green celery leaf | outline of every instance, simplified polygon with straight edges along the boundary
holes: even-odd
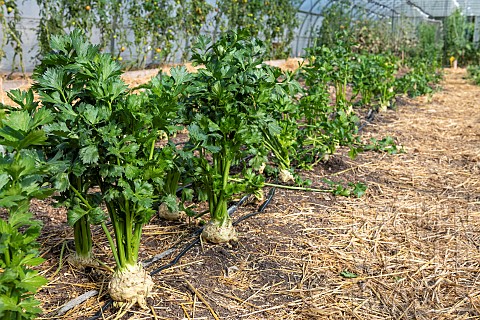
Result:
[[[175,212],[179,210],[178,204],[177,203],[177,199],[176,195],[170,194],[169,194],[161,198],[163,204],[164,202],[170,212]]]
[[[37,80],[40,85],[45,88],[57,90],[57,91],[62,92],[64,87],[67,85],[64,82],[65,72],[59,67],[55,67],[57,68],[47,68],[47,69]],[[62,101],[65,102],[67,101]]]
[[[15,130],[20,130],[18,131],[26,132],[29,130],[30,126],[29,126],[31,118],[29,113],[26,111],[15,111],[17,112],[12,112],[6,120],[4,120],[4,125],[8,126]]]
[[[39,265],[45,261],[46,260],[40,257],[35,257],[35,255],[33,254],[29,254],[23,258],[20,262],[21,265],[31,266],[35,266]]]
[[[125,177],[132,180],[139,175],[142,171],[141,169],[135,166],[131,165],[126,165],[125,170]]]
[[[79,219],[88,214],[88,211],[85,210],[78,205],[75,205],[73,208],[67,211],[67,221],[70,226],[73,226]]]
[[[36,111],[34,115],[33,120],[30,125],[30,128],[33,129],[47,124],[53,121],[54,117],[51,111],[45,108],[41,108]]]
[[[22,140],[17,148],[20,149],[24,149],[28,148],[32,146],[37,146],[44,145],[46,144],[46,140],[47,138],[44,131],[42,130],[36,130],[34,131],[30,131]]]
[[[90,145],[85,147],[80,150],[80,157],[84,163],[88,164],[92,164],[95,163],[99,160],[99,155],[97,147],[93,145]]]
[[[62,192],[63,191],[64,191],[69,187],[70,183],[68,177],[68,173],[61,173],[54,176],[54,189],[55,189]]]
[[[19,202],[27,199],[25,196],[21,195],[12,195],[8,196],[3,196],[0,200],[0,207],[7,208],[13,207],[17,205],[18,203]]]
[[[5,127],[1,128],[0,129],[0,144],[5,145],[16,147],[18,145],[19,141],[23,139],[24,135],[20,132],[17,130],[15,130],[8,126]]]
[[[102,222],[106,220],[106,215],[104,211],[100,207],[96,207],[92,209],[94,210],[90,210],[88,214],[89,214],[89,220],[92,224],[97,225],[101,224]]]
[[[12,297],[7,296],[2,294],[1,296],[0,294],[0,311],[7,311],[22,312],[22,307],[18,305],[17,305],[16,301],[17,300]]]
[[[182,67],[178,67],[172,68],[170,69],[170,73],[176,84],[178,85],[190,80],[191,79],[191,75],[184,66],[180,66]]]
[[[19,304],[20,307],[26,311],[24,313],[23,311],[23,316],[27,319],[35,319],[37,314],[41,313],[43,311],[42,309],[38,307],[41,303],[41,302],[37,300],[33,297],[23,298],[22,300]]]
[[[8,174],[6,173],[0,173],[0,190],[8,183],[10,179]]]
[[[35,293],[41,286],[45,285],[48,281],[48,280],[43,277],[39,276],[37,272],[35,271],[28,271],[25,275],[25,276],[21,281],[21,282],[17,284],[17,287],[20,288],[24,289],[29,292]]]
[[[85,119],[92,125],[95,125],[97,122],[97,117],[99,109],[92,105],[88,104],[83,104],[83,110],[82,114]]]

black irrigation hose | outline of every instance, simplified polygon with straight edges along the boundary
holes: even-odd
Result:
[[[177,196],[182,190],[191,186],[192,186],[192,183],[189,183],[185,185],[177,188],[176,192]]]
[[[168,263],[156,269],[149,273],[152,275],[152,276],[160,272],[173,266],[178,263],[181,258],[192,248],[198,243],[200,242],[200,238],[198,235],[198,237],[187,245],[177,256]]]
[[[173,259],[168,263],[150,272],[150,275],[154,275],[177,264],[184,255],[197,244],[201,241],[199,235],[202,231],[204,227],[201,227],[192,234],[193,236],[197,236],[197,238],[191,242]],[[273,188],[269,191],[269,195],[266,201],[260,206],[258,211],[251,213],[239,218],[238,220],[233,223],[233,225],[237,225],[240,222],[260,213],[264,211],[266,207],[271,201],[275,193],[275,188]],[[99,319],[104,312],[109,309],[113,302],[113,301],[110,297],[105,304],[101,308],[94,316],[87,320],[95,320]],[[231,215],[248,199],[248,196],[244,196],[235,204],[231,206],[228,210],[228,214]]]
[[[378,112],[373,109],[370,109],[368,112],[364,122],[359,126],[357,132],[359,133],[366,125],[371,123],[375,118],[375,114]]]
[[[272,200],[274,195],[275,195],[276,188],[271,188],[273,189],[270,189],[267,200],[260,206],[258,210],[252,213],[248,214],[245,215],[239,218],[234,222],[233,223],[234,226],[238,225],[241,222],[249,218],[259,214],[263,212],[267,206],[271,201]]]

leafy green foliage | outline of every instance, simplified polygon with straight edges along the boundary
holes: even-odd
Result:
[[[195,158],[196,174],[201,184],[201,192],[208,200],[212,218],[222,224],[228,217],[226,205],[233,195],[247,190],[246,184],[229,181],[230,169],[233,164],[237,164],[247,155],[254,155],[249,164],[258,169],[262,163],[266,161],[266,151],[263,147],[263,129],[275,132],[277,125],[275,120],[266,111],[266,104],[272,91],[263,91],[263,87],[274,87],[276,80],[272,70],[262,65],[265,50],[261,43],[246,33],[229,33],[213,44],[206,38],[201,37],[193,52],[193,62],[204,65],[194,77],[186,106],[189,124],[190,142],[191,148],[199,151],[199,157]]]
[[[45,152],[52,157],[57,157],[68,163],[63,172],[64,182],[59,199],[68,209],[68,220],[76,231],[75,240],[86,245],[75,246],[81,256],[89,253],[85,249],[91,246],[89,223],[103,224],[106,217],[100,206],[104,201],[115,232],[116,247],[107,233],[119,269],[136,264],[143,225],[149,221],[155,211],[152,206],[160,198],[155,193],[156,189],[169,185],[165,180],[166,173],[174,168],[175,151],[171,147],[155,149],[156,142],[163,136],[175,133],[181,121],[177,119],[181,106],[177,101],[190,77],[184,68],[173,69],[171,78],[159,76],[137,93],[130,92],[120,77],[121,73],[119,64],[114,61],[110,55],[100,53],[99,47],[89,44],[82,33],[75,29],[69,36],[53,37],[50,45],[56,52],[46,57],[34,71],[35,87],[40,95],[43,107],[54,115],[54,122],[45,127],[52,147]],[[95,187],[99,192],[91,192]]]
[[[438,68],[438,66],[435,62],[428,59],[412,59],[408,61],[408,72],[401,77],[396,79],[395,84],[395,89],[397,92],[406,94],[411,97],[416,97],[422,95],[433,93],[436,88],[436,86],[442,78],[442,75]]]
[[[54,193],[45,183],[52,170],[52,164],[46,162],[41,153],[37,152],[34,148],[45,144],[46,138],[45,132],[41,130],[40,126],[49,123],[53,118],[47,110],[37,109],[37,103],[33,102],[33,91],[23,92],[16,90],[9,93],[9,97],[17,103],[19,107],[0,106],[0,145],[6,146],[6,152],[0,154],[0,207],[7,212],[7,220],[0,219],[0,285],[0,318],[5,319],[33,319],[42,310],[37,306],[41,303],[34,299],[34,293],[48,281],[30,268],[42,263],[43,259],[38,257],[39,253],[36,240],[40,233],[41,223],[28,212],[31,198],[44,198]]]
[[[359,182],[358,183],[348,182],[345,186],[345,183],[337,182],[326,179],[324,179],[324,182],[328,184],[332,188],[332,192],[334,195],[338,195],[347,197],[354,196],[359,198],[360,197],[364,195],[368,187],[364,184]]]
[[[467,77],[473,81],[476,85],[480,85],[480,66],[478,65],[469,65],[471,66],[467,67]]]
[[[99,172],[101,168],[98,164],[100,156],[99,144],[104,141],[98,137],[108,131],[111,135],[118,130],[108,121],[112,114],[112,104],[126,92],[126,87],[120,80],[120,66],[112,63],[110,56],[99,53],[99,47],[90,45],[82,33],[75,29],[70,36],[53,36],[51,46],[54,52],[46,56],[34,71],[33,77],[36,82],[33,86],[39,93],[42,103],[42,109],[51,113],[56,120],[45,127],[50,145],[45,151],[48,158],[56,157],[68,163],[57,175],[62,183],[58,184],[60,195],[55,198],[68,209],[68,222],[74,226],[76,252],[78,256],[87,258],[91,256],[92,244],[89,223],[99,223],[104,220],[105,214],[98,207],[102,199],[97,195],[89,193],[90,189],[99,185]]]
[[[362,149],[365,151],[370,151],[385,152],[392,155],[395,154],[402,153],[404,152],[403,147],[398,147],[396,143],[394,138],[390,136],[387,136],[380,140],[373,138],[370,139],[370,143],[363,146]]]

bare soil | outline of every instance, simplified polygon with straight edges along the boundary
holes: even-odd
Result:
[[[362,140],[393,136],[406,152],[394,155],[372,152],[362,153],[352,161],[343,149],[329,161],[299,174],[312,180],[314,187],[325,188],[322,178],[340,181],[365,183],[369,188],[362,198],[346,198],[328,194],[279,189],[265,211],[242,222],[236,227],[240,238],[236,243],[221,245],[203,243],[194,247],[175,265],[155,275],[155,287],[148,310],[108,308],[100,319],[392,319],[480,319],[480,87],[469,84],[464,78],[465,70],[446,70],[443,90],[430,97],[411,99],[404,98],[398,109],[379,114],[362,132]],[[108,299],[106,286],[114,264],[102,230],[94,228],[94,252],[108,267],[76,269],[66,261],[73,249],[73,233],[67,225],[64,209],[53,207],[53,200],[33,202],[32,211],[45,223],[40,241],[45,262],[40,267],[41,273],[51,281],[36,295],[42,302],[43,314],[39,319],[90,319]],[[147,268],[150,272],[167,263],[193,239],[190,235],[199,227],[191,221],[172,223],[155,218],[145,228],[140,255],[143,261],[174,247],[174,251]],[[78,305],[60,317],[56,312],[67,302],[91,290],[98,290],[99,294]],[[258,204],[248,203],[235,213],[235,218],[258,210]]]

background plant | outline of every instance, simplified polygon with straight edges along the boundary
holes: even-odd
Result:
[[[472,80],[475,84],[480,85],[480,66],[476,65],[470,65],[467,69],[467,77]]]
[[[215,34],[219,31],[222,33],[231,30],[248,29],[252,36],[259,38],[272,45],[268,49],[267,56],[270,58],[284,58],[288,56],[290,50],[289,46],[294,34],[294,30],[298,23],[296,15],[298,6],[301,1],[279,0],[270,0],[266,1],[256,0],[238,0],[234,1],[222,0],[217,0],[216,7],[218,10],[215,16]]]
[[[460,9],[456,9],[450,16],[445,19],[444,26],[444,64],[447,64],[451,56],[455,57],[459,62],[460,65],[466,65],[470,62],[474,62],[478,61],[479,56],[473,41],[473,33],[474,27],[473,23],[469,22]]]
[[[418,57],[422,56],[427,56],[438,64],[441,63],[442,58],[443,40],[441,36],[441,30],[439,30],[439,24],[435,24],[425,22],[418,25],[417,28],[418,44],[415,49],[417,51],[412,54]]]
[[[0,47],[0,61],[6,57],[4,49],[6,45],[10,45],[13,49],[14,52],[11,63],[12,67],[11,71],[12,73],[17,70],[18,65],[24,74],[23,50],[22,45],[22,34],[20,28],[18,27],[20,23],[22,14],[19,10],[16,0],[12,0],[0,1],[0,24],[2,27],[2,39]]]
[[[396,94],[394,90],[395,80],[395,75],[398,69],[395,57],[389,53],[379,54],[364,53],[355,55],[355,64],[353,68],[352,88],[354,97],[353,99],[359,95],[361,97],[359,102],[363,105],[372,107],[376,110],[383,110],[392,105]]]
[[[310,61],[302,69],[300,74],[306,84],[306,94],[300,101],[300,107],[306,124],[300,132],[298,150],[302,150],[305,165],[310,166],[309,162],[316,162],[333,153],[341,145],[351,147],[351,155],[356,154],[354,149],[357,117],[353,112],[351,99],[347,92],[348,86],[353,80],[353,76],[357,63],[356,53],[352,51],[352,39],[345,30],[336,35],[336,43],[331,45],[319,44],[308,48],[306,57]],[[335,94],[331,94],[332,90]]]
[[[52,35],[59,35],[72,28],[77,27],[88,30],[90,39],[93,34],[99,34],[99,44],[102,49],[110,52],[120,60],[128,60],[126,67],[145,68],[148,63],[159,64],[175,62],[179,59],[186,61],[192,45],[199,34],[213,32],[216,36],[228,30],[247,28],[255,35],[270,43],[274,43],[269,50],[270,57],[286,57],[289,53],[289,47],[297,23],[296,16],[297,1],[277,0],[266,1],[255,0],[228,1],[218,0],[214,7],[205,0],[173,1],[175,0],[119,1],[103,1],[93,2],[85,0],[78,1],[66,0],[37,0],[40,10],[40,27],[37,34],[39,42],[39,57],[46,55],[51,49],[49,45]]]
[[[397,92],[406,94],[411,97],[414,97],[427,94],[431,94],[434,90],[438,88],[438,84],[442,78],[442,74],[435,60],[419,58],[408,59],[407,64],[408,68],[406,73],[402,76],[396,79],[395,84],[395,89]]]

